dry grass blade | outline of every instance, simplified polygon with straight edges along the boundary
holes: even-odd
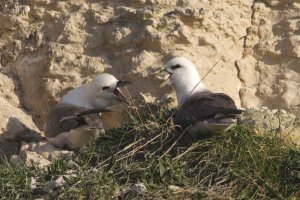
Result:
[[[223,135],[214,136],[200,140],[192,140],[185,131],[178,133],[175,128],[170,117],[173,111],[165,111],[159,107],[155,110],[149,106],[152,110],[143,116],[142,122],[137,123],[133,122],[116,129],[108,131],[109,137],[100,138],[93,144],[70,157],[59,160],[45,170],[39,170],[35,168],[29,168],[25,166],[13,167],[6,163],[0,169],[0,185],[1,199],[33,199],[46,197],[50,199],[155,199],[286,199],[297,199],[300,195],[299,189],[300,185],[300,151],[288,146],[279,138],[278,134],[270,132],[267,137],[255,135],[252,130],[242,126],[237,126],[229,132]],[[52,191],[48,192],[42,188],[50,181],[54,180],[63,175],[66,183]],[[132,186],[140,182],[146,187],[148,192],[140,194],[132,190]],[[35,189],[30,189],[30,181],[33,176],[39,181]]]
[[[186,128],[180,135],[176,140],[167,150],[167,151],[164,152],[159,159],[161,159],[167,154],[171,151],[178,142],[188,130],[190,127],[190,126]]]

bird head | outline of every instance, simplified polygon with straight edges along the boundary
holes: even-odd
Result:
[[[169,74],[169,77],[168,77],[171,81],[171,82],[176,88],[177,84],[178,86],[181,84],[186,84],[187,82],[191,82],[200,81],[200,77],[199,76],[196,68],[193,63],[189,60],[183,57],[176,57],[167,62],[167,63],[163,70],[165,73]]]
[[[89,91],[90,100],[93,107],[108,107],[117,104],[121,102],[124,102],[128,104],[128,102],[126,98],[121,91],[120,88],[130,83],[129,81],[120,80],[116,79],[113,75],[107,73],[103,73],[94,78],[91,82],[87,84],[87,87]]]
[[[206,90],[205,86],[203,84],[200,79],[200,77],[197,70],[195,66],[191,61],[186,58],[182,57],[176,57],[167,62],[167,63],[162,71],[163,74],[168,74],[169,76],[166,81],[162,83],[162,86],[166,85],[170,82],[174,87],[176,91],[178,103],[182,104],[186,98],[194,92],[197,92]]]
[[[129,81],[117,80],[112,74],[104,73],[97,76],[90,82],[86,84],[80,86],[71,90],[64,96],[60,102],[63,103],[69,104],[80,107],[91,108],[96,108],[100,109],[102,108],[106,108],[121,102],[129,103],[126,98],[121,91],[120,88],[130,83]]]

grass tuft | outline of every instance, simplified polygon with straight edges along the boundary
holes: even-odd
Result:
[[[185,133],[177,131],[171,119],[172,111],[166,111],[162,108],[151,109],[143,119],[138,113],[130,114],[132,121],[124,126],[109,131],[106,137],[100,138],[91,145],[82,149],[70,157],[63,158],[56,161],[49,167],[45,169],[30,168],[25,166],[12,167],[8,162],[0,167],[0,185],[1,199],[31,199],[41,197],[46,197],[50,199],[183,199],[187,198],[200,199],[206,198],[213,199],[235,198],[240,199],[300,199],[300,150],[287,145],[276,134],[269,133],[262,136],[256,135],[253,130],[242,126],[237,126],[227,133],[213,136],[199,140],[193,140]],[[47,189],[48,181],[57,180],[62,175],[65,184],[51,190]],[[134,190],[132,186],[138,183],[143,183],[149,192],[141,193]],[[37,180],[36,187],[31,186],[32,178]]]

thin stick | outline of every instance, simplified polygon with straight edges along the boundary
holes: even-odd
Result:
[[[105,109],[102,108],[100,109],[91,109],[85,110],[81,112],[76,116],[81,117],[82,117],[82,116],[96,113],[107,112],[111,112],[111,110],[109,109],[103,108]]]
[[[191,146],[185,151],[179,155],[173,158],[172,161],[174,161],[181,158],[182,157],[186,154],[194,149],[200,145],[193,145]]]
[[[132,104],[134,109],[138,116],[140,121],[143,122],[144,125],[144,122],[141,117],[139,111],[138,113],[138,109],[136,108],[138,108],[134,102],[134,101],[130,93],[126,87],[125,88],[125,89],[130,98],[130,100]]]
[[[148,145],[148,144],[152,142],[160,136],[162,134],[159,134],[144,144],[140,146],[135,149],[134,149],[126,154],[122,157],[116,160],[116,162],[124,159],[132,155],[144,147]],[[102,164],[104,164],[105,163],[113,157],[110,157],[108,158],[99,164],[97,167],[102,166],[100,165],[106,166]],[[118,152],[114,155],[118,155],[122,152],[124,151],[122,150]]]
[[[187,127],[181,134],[177,139],[169,148],[159,159],[159,160],[167,154],[175,145],[176,144],[178,144],[176,143],[180,140],[178,139],[182,139],[181,138],[187,131],[191,126],[191,125]]]
[[[217,65],[226,54],[234,47],[236,43],[234,42],[220,58],[219,56],[219,59],[217,61],[210,69],[196,85],[189,94],[190,95],[195,89],[207,76]],[[239,41],[245,37],[247,36],[243,36],[237,41]]]

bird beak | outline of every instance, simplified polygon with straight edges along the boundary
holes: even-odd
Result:
[[[128,100],[127,99],[123,94],[119,88],[120,87],[126,86],[127,85],[131,83],[132,82],[127,81],[123,81],[121,80],[117,82],[116,87],[113,92],[117,97],[117,101],[118,100],[122,102],[126,102],[125,103],[129,104]]]
[[[161,84],[160,83],[160,88],[162,88],[166,86],[167,85],[171,85],[170,76],[171,78],[172,73],[171,73],[164,69],[160,70],[160,75],[163,76],[168,75],[167,79]]]
[[[116,87],[113,93],[117,96],[117,100],[122,101],[120,102],[124,102],[128,104],[129,104],[128,100],[127,99],[123,94],[119,88],[117,87]]]
[[[123,80],[119,80],[116,85],[116,87],[122,87],[127,85],[132,83],[129,81]]]
[[[171,73],[164,69],[163,69],[159,71],[159,73],[161,76],[170,75],[171,75]]]

